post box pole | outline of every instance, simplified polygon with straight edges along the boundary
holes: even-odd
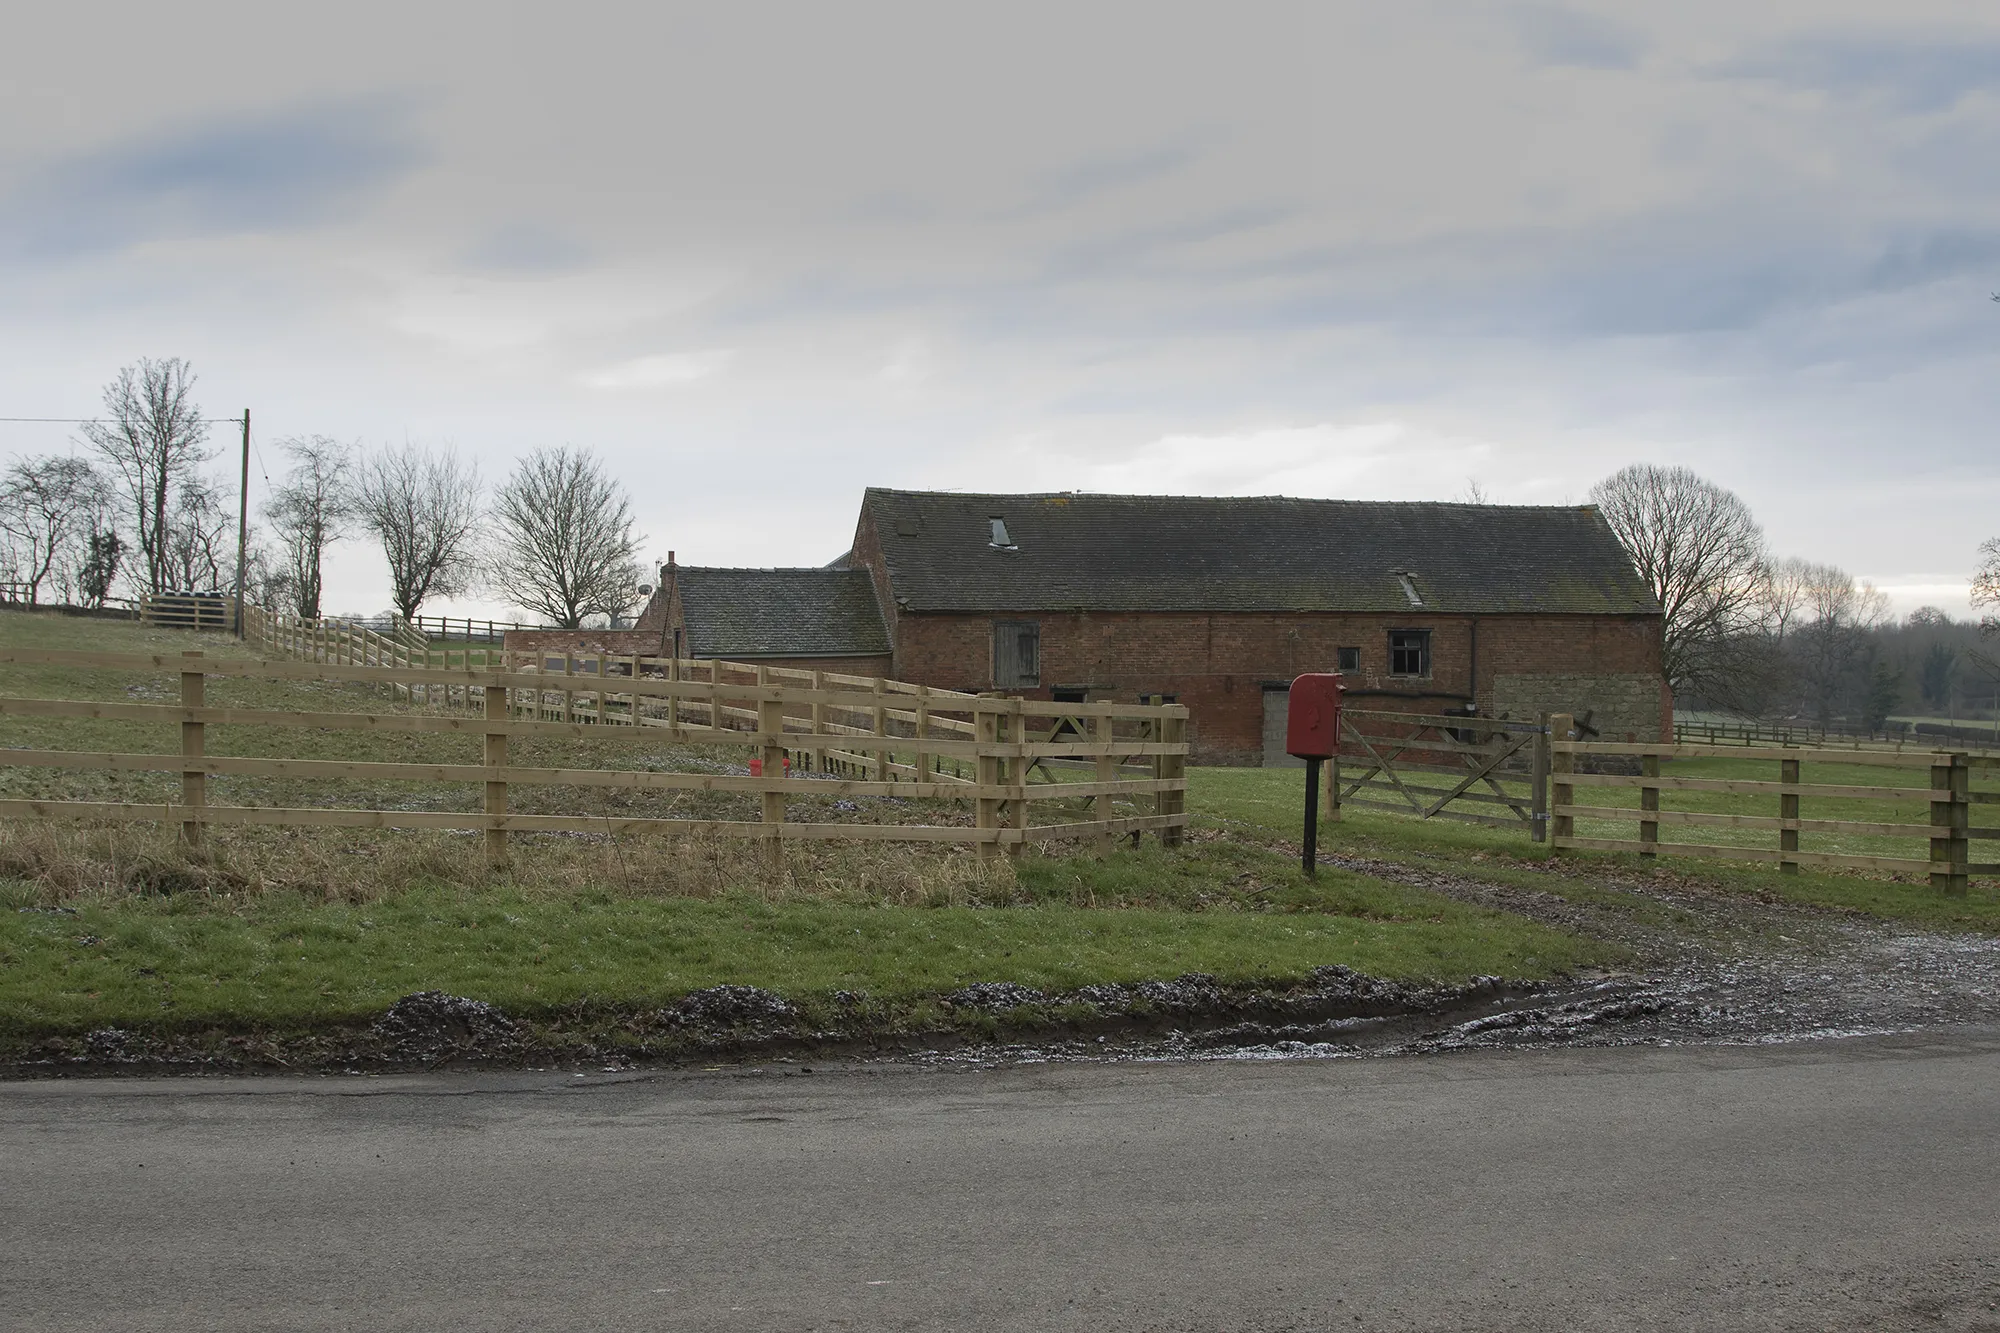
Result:
[[[1307,776],[1305,787],[1305,805],[1303,835],[1302,868],[1307,878],[1316,878],[1317,830],[1319,807],[1319,796],[1318,789],[1322,759],[1309,757],[1305,760]]]

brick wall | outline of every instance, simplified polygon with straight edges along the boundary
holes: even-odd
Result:
[[[1036,620],[1040,625],[1040,687],[1009,692],[1047,699],[1054,687],[1083,688],[1090,698],[1135,699],[1144,694],[1169,693],[1191,708],[1190,738],[1200,763],[1258,763],[1262,756],[1263,687],[1307,671],[1335,670],[1342,646],[1360,649],[1360,669],[1347,674],[1354,707],[1431,713],[1474,703],[1488,716],[1597,708],[1601,719],[1615,717],[1621,738],[1658,739],[1670,722],[1660,686],[1660,622],[1658,617],[1373,615],[1033,612],[1010,616],[904,612],[897,620],[894,674],[902,680],[973,691],[993,689],[991,632],[994,619]],[[1431,634],[1430,678],[1404,679],[1389,675],[1389,631],[1428,630]],[[1568,683],[1606,701],[1550,706],[1543,701]]]

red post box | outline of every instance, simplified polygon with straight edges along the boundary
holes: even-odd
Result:
[[[1291,684],[1289,694],[1286,751],[1291,756],[1309,760],[1333,758],[1338,753],[1342,684],[1339,674],[1301,674]]]
[[[1287,721],[1287,754],[1306,760],[1305,813],[1302,843],[1302,870],[1308,878],[1316,877],[1317,829],[1319,811],[1318,788],[1322,762],[1338,755],[1342,683],[1338,673],[1309,673],[1295,677],[1289,690]]]

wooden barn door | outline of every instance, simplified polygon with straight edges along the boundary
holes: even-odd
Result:
[[[996,689],[1032,688],[1039,686],[1039,623],[1034,621],[995,621],[993,627],[994,684]]]
[[[1262,764],[1266,767],[1303,767],[1305,762],[1286,754],[1289,695],[1289,686],[1268,687],[1263,690],[1263,753]]]

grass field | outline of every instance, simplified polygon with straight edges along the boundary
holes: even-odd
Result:
[[[846,843],[788,846],[782,874],[770,874],[747,844],[682,837],[524,836],[505,870],[485,866],[477,838],[427,831],[254,828],[217,830],[201,854],[183,852],[171,827],[16,824],[1,828],[0,1032],[73,1031],[101,1025],[306,1025],[372,1013],[413,989],[449,989],[530,1015],[584,1002],[643,1007],[718,982],[758,985],[809,1003],[844,988],[921,1013],[940,992],[975,980],[1007,980],[1047,988],[1209,971],[1224,980],[1281,982],[1334,962],[1385,977],[1455,981],[1482,974],[1536,978],[1619,957],[1616,947],[1366,876],[1328,870],[1310,882],[1268,831],[1208,832],[1177,851],[1147,845],[981,863],[963,848]],[[209,728],[209,754],[477,763],[475,738]],[[389,804],[428,809],[477,809],[476,787],[211,777],[214,804]],[[238,651],[230,640],[49,615],[0,613],[0,639],[19,646],[174,653],[195,645],[214,657]],[[521,788],[516,810],[754,818],[748,796]],[[179,741],[171,726],[134,722],[0,718],[0,746],[173,753]],[[174,677],[0,666],[0,695],[168,702],[179,697]],[[619,739],[515,743],[515,761],[527,764],[680,768],[728,761],[711,750]],[[210,705],[384,712],[412,708],[369,686],[215,680],[207,684]],[[176,774],[100,774],[0,766],[0,795],[164,801],[177,790]],[[913,818],[970,817],[953,803],[904,802]],[[873,818],[826,801],[807,813],[794,818]]]
[[[2000,881],[1975,877],[1965,898],[1934,893],[1925,877],[1802,870],[1789,876],[1770,866],[1664,855],[1649,867],[1628,853],[1566,852],[1559,856],[1515,829],[1430,821],[1368,810],[1348,809],[1340,822],[1321,825],[1320,851],[1477,872],[1480,878],[1585,897],[1597,895],[1607,879],[1644,876],[1714,889],[1852,911],[1939,928],[2000,931]],[[1297,845],[1302,823],[1303,775],[1295,769],[1191,768],[1188,802],[1196,828]],[[1775,798],[1733,797],[1744,813],[1775,813]],[[1900,854],[1922,856],[1921,844],[1899,843]],[[1710,794],[1676,792],[1662,800],[1672,809],[1673,798]],[[1686,771],[1718,761],[1688,761]],[[1817,780],[1818,766],[1808,766],[1807,780]],[[1616,836],[1635,836],[1629,823]],[[1730,830],[1702,828],[1702,836]]]

